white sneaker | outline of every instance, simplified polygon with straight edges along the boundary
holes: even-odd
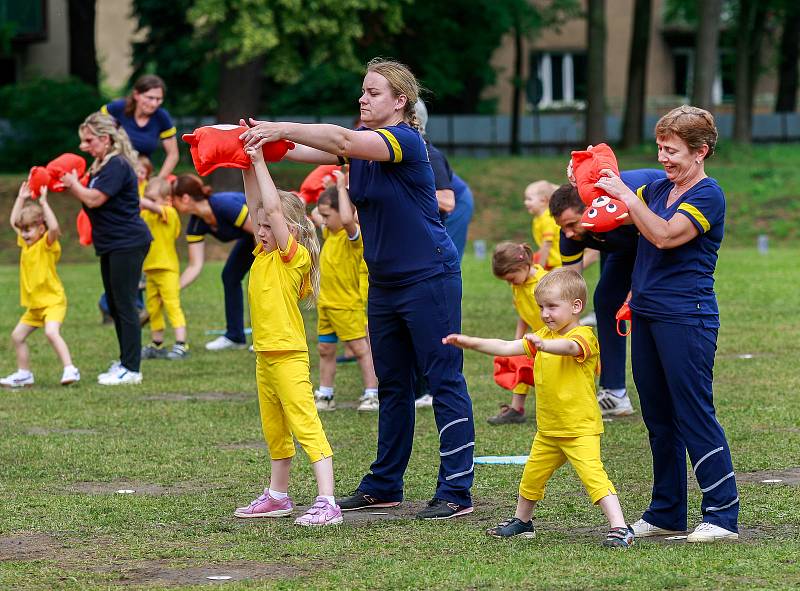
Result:
[[[103,385],[112,386],[116,385],[139,384],[142,382],[142,376],[141,372],[135,372],[129,370],[123,366],[121,366],[114,372],[110,372],[104,375],[98,376],[98,384]]]
[[[357,409],[360,412],[370,412],[379,410],[379,400],[377,395],[366,395],[361,397],[360,404]]]
[[[61,379],[61,385],[68,385],[80,381],[80,373],[77,367],[72,365],[64,368]]]
[[[121,362],[118,360],[114,360],[110,365],[108,370],[98,375],[98,382],[100,378],[107,377],[111,375],[116,373],[121,366]]]
[[[597,321],[595,312],[591,312],[586,315],[580,319],[579,324],[583,326],[590,326],[597,327]]]
[[[328,397],[321,394],[319,390],[314,391],[315,405],[318,411],[332,411],[336,409],[335,401],[333,397]]]
[[[601,411],[602,416],[606,417],[611,416],[624,416],[633,414],[634,411],[627,393],[620,397],[616,396],[609,389],[602,389],[597,392],[597,401]]]
[[[223,335],[218,337],[210,342],[206,343],[205,348],[210,351],[217,351],[229,349],[241,349],[247,347],[246,343],[238,343],[229,339]]]
[[[682,532],[672,530],[664,529],[651,524],[643,519],[640,519],[631,525],[632,528],[636,537],[646,537],[678,534]]]
[[[18,370],[4,378],[0,379],[0,385],[10,388],[18,388],[34,385],[34,378],[32,373],[28,370],[19,370]]]
[[[431,394],[426,394],[415,400],[415,408],[419,409],[420,408],[425,408],[432,407],[433,403],[433,399]]]
[[[687,536],[687,542],[693,543],[696,542],[702,543],[720,541],[731,541],[738,540],[739,534],[725,529],[711,523],[701,522],[692,533]]]

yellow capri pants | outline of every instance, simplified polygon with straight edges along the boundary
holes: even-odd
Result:
[[[293,457],[295,453],[294,436],[301,445],[312,463],[334,455],[325,434],[316,408],[310,379],[309,360],[307,351],[267,352],[258,351],[256,357],[256,379],[258,390],[259,404],[263,433],[269,449],[271,459],[276,460]]]
[[[575,437],[553,437],[542,435],[537,432],[534,439],[529,457],[525,465],[519,489],[520,496],[531,501],[538,501],[544,497],[545,485],[555,471],[567,461],[572,465],[585,487],[593,504],[609,494],[617,494],[602,464],[600,452],[600,434]]]
[[[173,328],[181,328],[186,326],[186,320],[180,304],[180,274],[174,271],[162,270],[145,271],[146,279],[146,308],[150,316],[150,325],[152,331],[160,331],[165,329],[164,312],[165,312]]]
[[[63,323],[66,314],[67,304],[66,300],[56,304],[41,308],[27,308],[18,322],[26,325],[40,328],[44,326],[46,322],[54,322]]]
[[[318,335],[335,335],[339,340],[346,341],[361,339],[366,337],[366,326],[367,320],[363,309],[352,310],[350,309],[335,309],[324,307],[318,307],[318,321],[317,323]],[[326,342],[335,342],[335,340],[329,338]]]

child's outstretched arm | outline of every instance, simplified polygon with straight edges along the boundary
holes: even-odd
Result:
[[[543,339],[535,334],[530,334],[525,336],[535,348],[539,351],[552,354],[564,356],[577,356],[583,353],[582,349],[574,340],[566,339]]]
[[[47,246],[51,245],[58,239],[61,234],[59,224],[55,214],[49,204],[47,197],[47,188],[43,189],[43,190],[39,200],[42,207],[45,222],[47,229]]]
[[[527,354],[526,353],[521,339],[512,341],[508,341],[499,339],[489,339],[459,334],[451,334],[442,339],[443,344],[449,344],[464,349],[470,349],[490,355],[505,356],[503,357]]]
[[[283,213],[279,195],[276,187],[268,171],[261,148],[247,148],[246,152],[250,156],[253,169],[261,197],[261,204],[269,221],[271,230],[276,240],[276,244],[280,250],[285,250],[289,242],[290,232]]]
[[[346,230],[349,237],[355,237],[357,230],[355,219],[355,209],[349,197],[349,193],[347,187],[349,169],[349,165],[345,165],[345,171],[335,170],[331,173],[335,176],[338,195],[339,207],[339,212],[342,224]]]
[[[20,231],[16,224],[25,201],[31,197],[31,192],[27,181],[24,181],[20,186],[19,190],[11,211],[9,220],[12,227],[18,235]]]

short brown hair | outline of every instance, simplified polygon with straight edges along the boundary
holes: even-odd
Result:
[[[540,279],[534,291],[534,295],[537,299],[546,292],[553,291],[557,292],[560,299],[568,301],[580,300],[585,307],[588,297],[588,291],[586,283],[581,274],[574,270],[569,268],[560,267],[549,272]]]
[[[557,218],[563,214],[567,209],[573,208],[578,213],[582,213],[585,209],[585,205],[581,199],[576,188],[568,183],[561,186],[553,192],[550,199],[549,206],[550,212],[553,217]]]
[[[23,206],[20,211],[14,224],[16,227],[20,229],[34,225],[45,224],[43,208],[40,203],[28,200]]]
[[[509,273],[532,266],[533,262],[533,252],[530,246],[525,243],[516,243],[508,241],[504,241],[497,245],[493,254],[492,261],[492,271],[496,277],[502,278]]]
[[[339,211],[338,189],[335,185],[331,185],[321,192],[317,202],[318,205],[326,204],[334,210]]]
[[[172,195],[179,198],[187,194],[195,201],[202,201],[207,200],[212,193],[211,187],[205,185],[199,177],[193,174],[185,174],[177,177],[172,186]]]
[[[704,159],[710,158],[714,153],[718,137],[718,133],[713,116],[710,112],[700,108],[686,105],[674,109],[660,118],[655,127],[654,131],[656,139],[669,137],[673,135],[681,139],[693,152],[701,149],[703,145],[707,145],[709,150]]]

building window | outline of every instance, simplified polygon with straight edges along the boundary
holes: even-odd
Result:
[[[538,81],[538,100],[536,104],[538,108],[565,106],[576,106],[586,99],[587,74],[586,59],[585,53],[565,52],[538,52],[531,55],[531,67],[530,78]]]
[[[726,49],[720,49],[718,56],[717,69],[712,88],[712,103],[717,104],[733,100],[735,72],[735,53]],[[683,47],[673,50],[674,74],[674,94],[686,101],[691,100],[695,61],[695,52],[694,48]]]

